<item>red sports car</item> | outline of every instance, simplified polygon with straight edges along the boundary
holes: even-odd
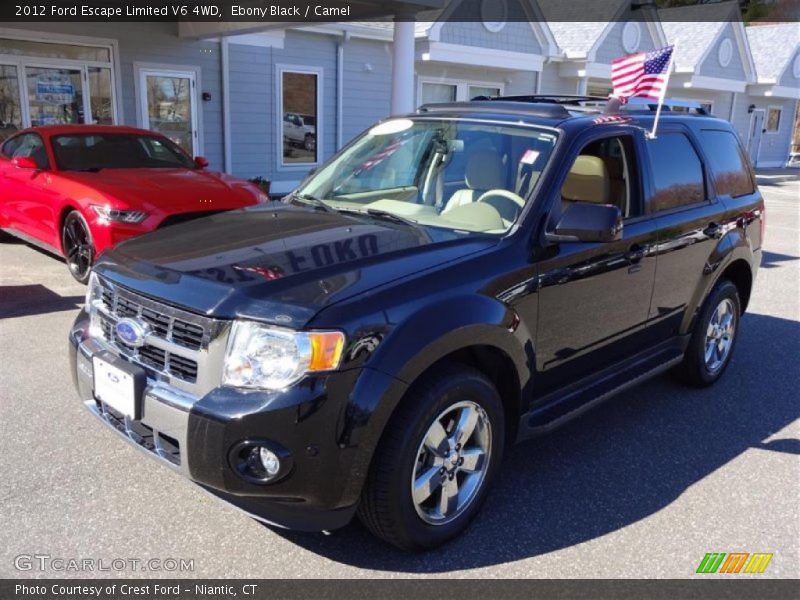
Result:
[[[108,248],[128,238],[188,219],[268,201],[268,197],[254,184],[205,169],[209,162],[202,157],[192,158],[162,134],[127,127],[84,125],[38,127],[24,130],[7,139],[0,148],[0,229],[65,257],[71,274],[82,283],[88,279],[95,257]]]

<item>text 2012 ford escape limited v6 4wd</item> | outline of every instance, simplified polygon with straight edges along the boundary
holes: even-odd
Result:
[[[527,98],[425,106],[415,114],[378,123],[308,178],[284,204],[265,205],[213,216],[123,243],[99,260],[70,338],[77,389],[86,406],[106,424],[214,494],[263,520],[289,528],[324,531],[345,525],[355,513],[379,537],[409,550],[434,547],[461,532],[485,500],[507,444],[552,428],[629,385],[672,367],[688,383],[707,386],[728,367],[759,262],[765,210],[750,167],[729,123],[702,115],[665,113],[655,139],[647,137],[654,118],[647,109],[600,116],[583,98]]]

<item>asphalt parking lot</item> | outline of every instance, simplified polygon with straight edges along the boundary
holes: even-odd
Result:
[[[720,384],[705,390],[684,389],[666,375],[636,387],[554,433],[515,448],[507,458],[499,482],[478,518],[464,536],[440,550],[422,555],[408,555],[375,541],[357,522],[329,536],[274,531],[202,493],[190,483],[120,441],[87,414],[73,392],[67,361],[67,331],[83,298],[84,288],[72,282],[62,262],[25,244],[3,236],[0,247],[0,577],[175,576],[289,578],[399,577],[418,576],[493,578],[604,577],[691,577],[706,552],[765,552],[775,554],[763,577],[800,577],[800,368],[800,178],[783,173],[770,173],[758,179],[767,200],[767,237],[763,263],[731,366]],[[93,573],[17,570],[14,557],[37,554],[60,558],[193,560],[193,572],[144,572],[130,568]]]

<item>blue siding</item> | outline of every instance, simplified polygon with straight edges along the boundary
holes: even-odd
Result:
[[[746,77],[742,58],[738,48],[732,25],[728,23],[725,27],[715,43],[696,71],[699,75],[743,81]],[[722,67],[719,62],[718,56],[720,47],[725,39],[730,39],[733,49],[731,61],[727,67]]]
[[[231,155],[235,175],[246,177],[262,176],[269,178],[275,169],[275,141],[276,137],[274,121],[275,105],[275,87],[270,48],[229,44],[230,119],[232,148]]]
[[[484,26],[480,8],[481,3],[475,0],[465,0],[458,8],[458,14],[465,22],[447,22],[442,27],[439,41],[449,43],[518,52],[538,54],[542,53],[541,46],[532,29],[528,14],[524,9],[520,0],[507,0],[508,14],[505,25],[499,32],[491,32]]]
[[[344,45],[343,126],[343,143],[345,144],[376,121],[389,115],[391,103],[391,44],[353,38]],[[335,96],[335,89],[330,93]]]
[[[623,48],[623,32],[627,22],[622,21],[612,25],[605,38],[596,50],[596,54],[595,61],[599,63],[610,64],[613,59],[632,53]],[[656,43],[646,23],[642,22],[638,22],[640,29],[640,42],[636,52],[644,52],[652,50],[656,48]]]

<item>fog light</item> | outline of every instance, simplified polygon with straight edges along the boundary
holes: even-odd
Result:
[[[260,447],[259,452],[261,464],[267,475],[271,478],[275,476],[280,471],[280,460],[272,451],[265,447]]]
[[[237,474],[247,481],[257,484],[268,484],[278,481],[286,476],[291,472],[293,465],[292,455],[287,450],[275,442],[263,440],[245,440],[233,446],[230,451],[229,456],[230,465]]]

